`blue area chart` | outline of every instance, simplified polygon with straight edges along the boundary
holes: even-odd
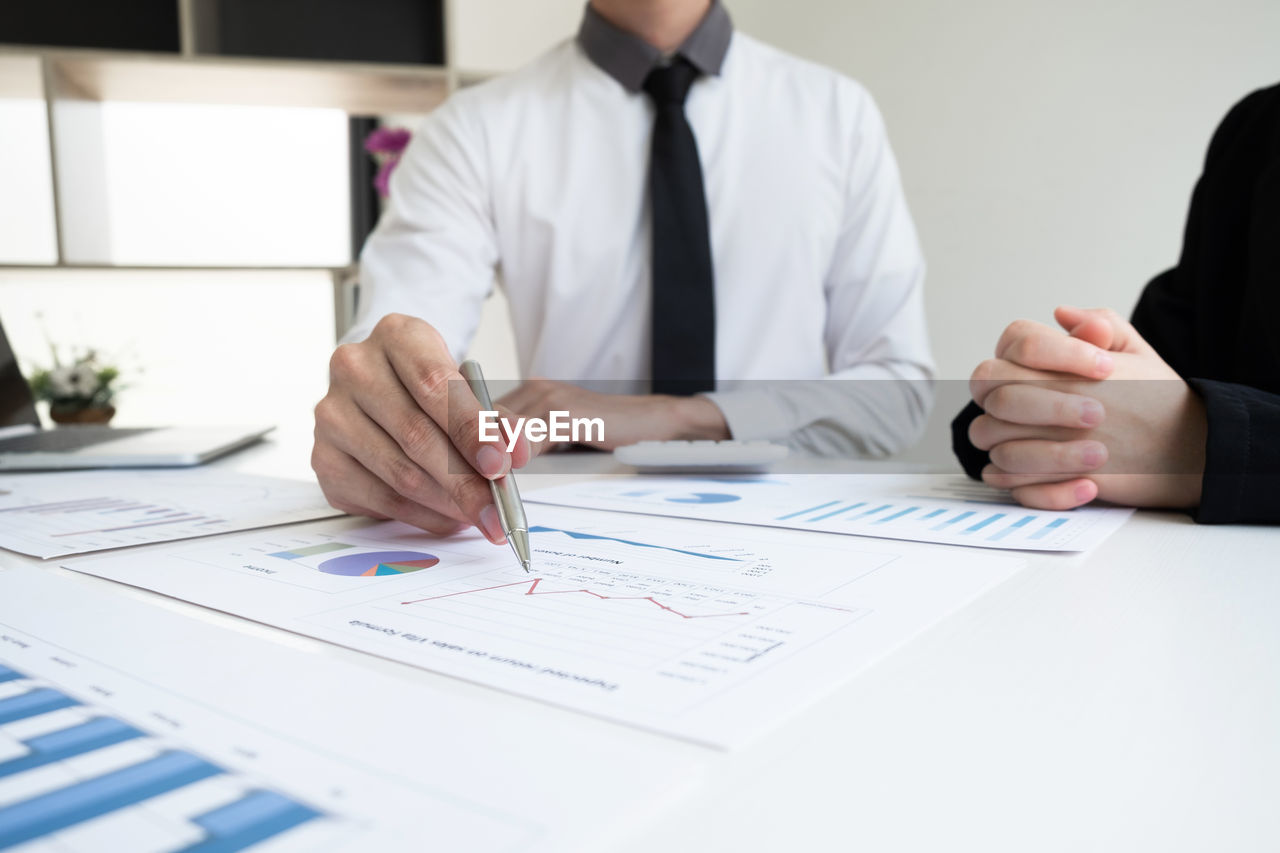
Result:
[[[529,534],[546,533],[559,533],[576,540],[596,540],[616,543],[639,548],[655,549],[708,560],[735,562],[743,562],[739,559],[730,557],[668,547],[615,537],[534,525],[529,528]]]

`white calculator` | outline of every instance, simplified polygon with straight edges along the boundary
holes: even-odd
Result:
[[[645,441],[615,449],[612,454],[618,461],[638,468],[652,470],[687,471],[748,472],[761,471],[788,456],[789,451],[786,446],[766,441],[727,441]]]

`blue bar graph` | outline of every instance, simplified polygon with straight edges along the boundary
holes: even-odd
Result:
[[[0,809],[0,849],[56,832],[107,813],[132,806],[151,798],[221,773],[219,767],[197,756],[181,751],[170,751],[149,760]]]
[[[943,530],[951,525],[961,521],[976,514],[972,511],[965,511],[959,513],[951,518],[934,526],[931,530],[938,531]]]
[[[918,510],[918,506],[912,506],[877,520],[873,523],[878,524],[882,524],[891,522],[897,519],[910,514]]]
[[[0,807],[0,850],[5,850],[120,810],[132,808],[156,797],[228,771],[197,755],[183,750],[169,750],[138,763]],[[202,853],[237,853],[325,814],[272,790],[250,790],[237,801],[188,819],[206,835],[184,850]],[[124,742],[151,737],[147,732],[115,717],[102,715],[25,739],[26,753],[0,762],[0,780],[23,778],[19,774],[71,760]],[[7,723],[82,704],[72,697],[46,686],[0,700],[0,723]],[[24,674],[0,663],[0,684],[28,677]],[[93,834],[102,850],[111,848],[111,839]]]
[[[1034,520],[1036,516],[1024,516],[1024,517],[1010,525],[1000,530],[988,537],[988,541],[998,541],[1003,539],[1014,531],[1025,526]]]
[[[840,503],[838,500],[833,500],[802,510],[778,517],[774,520],[781,521],[788,520],[822,510]]]
[[[183,853],[235,853],[322,815],[317,811],[274,792],[259,790],[247,794],[244,798],[194,818],[193,822],[203,828],[209,837],[184,849]]]
[[[834,511],[828,512],[810,519],[807,521],[815,522],[827,519],[836,516],[865,505],[865,501],[847,505]]]
[[[973,533],[979,531],[1000,519],[1005,517],[1006,513],[996,513],[974,524],[962,531],[962,535]]]
[[[929,513],[923,516],[921,520],[927,520],[943,514],[947,511],[945,508],[940,508]]]
[[[53,711],[74,706],[79,704],[76,700],[58,691],[48,688],[37,688],[24,693],[0,700],[0,725],[6,724]]]
[[[21,772],[77,756],[145,735],[142,731],[118,720],[103,717],[94,719],[79,725],[46,734],[24,741],[29,753],[0,763],[0,779]]]
[[[851,518],[850,521],[855,521],[878,513],[884,510],[891,508],[893,504],[885,504],[871,510],[865,511]]]
[[[1062,526],[1067,523],[1068,519],[1064,518],[1059,518],[1050,522],[1029,537],[1032,539],[1041,539],[1045,537],[1055,529]]]

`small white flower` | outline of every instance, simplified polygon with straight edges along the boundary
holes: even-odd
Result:
[[[68,378],[68,383],[72,389],[72,394],[77,397],[86,398],[91,398],[98,389],[98,382],[97,371],[91,366],[83,363],[72,366]]]
[[[92,397],[98,389],[99,384],[96,370],[90,365],[84,363],[71,366],[58,367],[51,371],[49,379],[51,389],[55,398],[78,398],[87,399]]]
[[[76,388],[71,377],[76,368],[64,366],[52,369],[49,376],[50,389],[55,397],[69,397],[76,395]]]

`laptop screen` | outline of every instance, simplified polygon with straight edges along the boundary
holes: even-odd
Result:
[[[0,427],[7,427],[19,425],[39,425],[39,420],[31,393],[2,327],[0,325]]]

